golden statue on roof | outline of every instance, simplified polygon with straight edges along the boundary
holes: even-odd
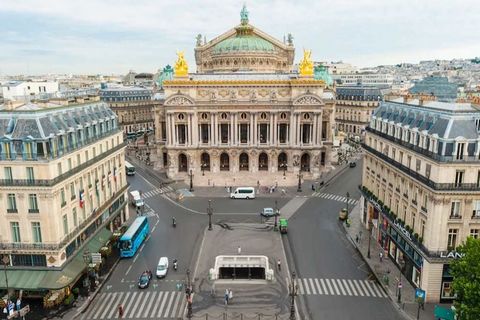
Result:
[[[301,76],[313,76],[314,70],[313,62],[311,59],[311,50],[308,50],[304,49],[304,54],[302,59],[299,64],[299,71]]]
[[[184,57],[184,51],[177,51],[177,60],[174,67],[174,73],[176,77],[184,77],[188,75],[188,65]]]

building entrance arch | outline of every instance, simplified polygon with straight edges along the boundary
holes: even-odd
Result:
[[[304,153],[301,158],[301,171],[309,172],[310,170],[310,155],[308,153]]]
[[[239,170],[242,171],[248,171],[249,169],[249,157],[247,153],[241,153],[239,157]]]
[[[204,171],[210,171],[210,157],[208,153],[205,152],[201,154],[201,169]]]
[[[288,161],[287,153],[283,152],[278,155],[278,170],[286,170]]]
[[[188,170],[188,164],[187,157],[185,154],[181,153],[178,157],[178,171],[181,172],[187,172]]]
[[[266,153],[262,152],[263,153],[260,153],[259,157],[258,170],[261,171],[268,171],[268,156]]]
[[[220,156],[220,171],[228,171],[230,170],[229,165],[229,155],[226,153],[222,153]]]

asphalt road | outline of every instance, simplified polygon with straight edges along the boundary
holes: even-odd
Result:
[[[120,302],[125,308],[124,318],[137,319],[175,319],[183,314],[185,305],[183,289],[179,291],[177,285],[185,285],[187,269],[194,270],[196,258],[195,252],[197,252],[203,236],[203,231],[207,223],[205,216],[191,213],[177,206],[160,195],[156,195],[145,200],[147,206],[146,211],[149,220],[151,234],[135,257],[121,260],[95,300],[81,319],[114,319],[118,314],[117,306]],[[149,268],[154,274],[159,258],[163,256],[169,257],[170,268],[165,279],[158,279],[154,277],[148,289],[138,289],[137,282],[141,273]],[[141,190],[145,193],[154,189],[156,181],[150,177],[145,178],[138,173],[134,176],[128,178],[132,190]],[[178,259],[178,272],[172,269],[172,262],[174,258]],[[172,228],[172,219],[174,215],[178,223],[176,228]],[[136,214],[134,209],[130,207],[132,216]]]
[[[361,181],[361,160],[355,168],[349,168],[323,189],[320,194],[338,195],[329,199],[318,197],[313,197],[306,202],[289,221],[288,237],[284,237],[284,242],[288,248],[290,270],[295,270],[299,280],[299,300],[301,304],[306,305],[310,319],[334,320],[339,319],[349,320],[374,319],[402,319],[386,296],[376,283],[369,280],[369,271],[365,264],[350,242],[346,239],[343,228],[338,219],[338,212],[347,205],[339,200],[349,192],[351,198],[358,199],[360,194],[357,189]]]

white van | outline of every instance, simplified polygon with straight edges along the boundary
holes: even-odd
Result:
[[[156,274],[157,278],[161,278],[165,277],[168,271],[168,268],[169,262],[167,257],[161,257],[159,260],[156,271]]]
[[[252,187],[238,187],[240,188],[236,188],[235,191],[230,194],[230,198],[233,199],[255,199],[255,189]]]

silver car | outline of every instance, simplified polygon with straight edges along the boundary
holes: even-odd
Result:
[[[260,214],[262,215],[260,216],[267,217],[272,217],[276,215],[277,215],[274,209],[272,208],[263,208]]]

